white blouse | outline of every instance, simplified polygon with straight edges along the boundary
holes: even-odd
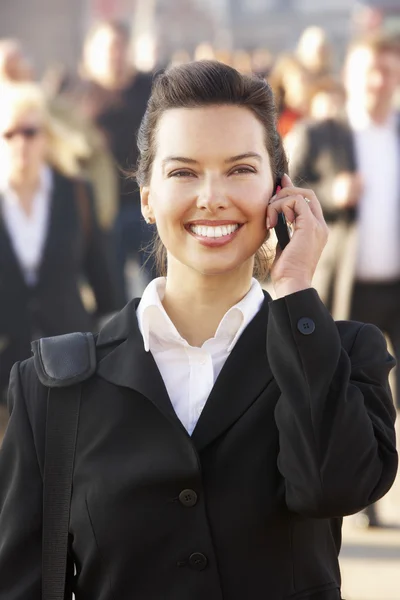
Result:
[[[12,246],[23,273],[27,285],[36,285],[38,273],[41,262],[48,229],[51,201],[51,196],[53,180],[52,172],[49,167],[44,167],[41,173],[40,185],[34,197],[31,214],[27,215],[22,208],[15,192],[6,184],[0,185],[2,217],[10,238]]]

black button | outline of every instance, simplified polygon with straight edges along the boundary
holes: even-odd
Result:
[[[179,495],[179,502],[186,507],[192,507],[196,505],[197,503],[198,497],[196,493],[196,492],[190,489],[184,489]]]
[[[308,335],[312,334],[315,330],[315,324],[313,320],[309,318],[305,317],[303,318],[302,318],[298,321],[297,326],[298,330],[304,335]]]
[[[196,552],[192,554],[189,558],[189,563],[190,567],[194,569],[194,570],[201,571],[205,569],[207,567],[208,561],[205,555]]]

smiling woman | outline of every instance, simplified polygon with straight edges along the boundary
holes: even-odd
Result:
[[[85,336],[44,340],[35,346],[35,358],[13,367],[10,389],[11,419],[0,456],[0,600],[39,600],[42,586],[56,579],[62,584],[55,598],[118,600],[243,600],[249,598],[281,600],[341,600],[338,558],[341,541],[341,517],[358,511],[383,496],[393,483],[397,466],[393,408],[387,376],[393,364],[380,331],[372,326],[349,322],[335,323],[312,287],[312,277],[327,238],[327,228],[314,192],[294,187],[285,171],[287,166],[276,124],[272,94],[265,80],[243,76],[224,64],[204,61],[173,68],[157,78],[139,136],[140,157],[137,171],[143,216],[155,226],[166,256],[166,276],[152,280],[140,300],[133,300],[93,338]],[[50,387],[49,414],[60,418],[60,425],[50,429],[56,451],[65,449],[57,437],[61,432],[75,442],[73,474],[60,467],[73,492],[64,503],[66,517],[64,533],[54,515],[58,506],[46,504],[45,514],[58,524],[55,538],[44,536],[51,554],[62,533],[68,553],[67,577],[57,561],[49,580],[42,571],[42,512],[43,480],[48,482],[44,462],[46,403]],[[274,302],[253,276],[256,257],[282,212],[292,225],[293,235],[284,250],[278,251],[270,272],[277,298]],[[67,425],[71,405],[80,408],[78,425],[73,432]]]
[[[222,63],[202,61],[191,65],[188,70],[185,66],[169,71],[168,80],[162,77],[156,81],[151,99],[138,136],[140,155],[136,176],[139,183],[145,189],[144,199],[147,200],[147,192],[153,175],[168,173],[168,177],[188,179],[196,177],[196,167],[206,186],[218,186],[216,170],[231,176],[231,185],[240,182],[242,200],[251,198],[253,205],[263,193],[264,212],[261,217],[265,217],[266,203],[271,195],[275,180],[287,171],[287,160],[275,124],[275,109],[271,90],[265,82],[259,79],[242,77],[232,68],[229,72]],[[270,265],[270,258],[263,243],[268,237],[264,218],[261,218],[264,228],[262,239],[253,252],[255,265],[254,275],[263,281],[267,277]],[[160,240],[158,227],[154,243],[154,252],[160,273],[166,275],[167,255],[165,246]],[[205,154],[214,163],[204,164]],[[218,147],[210,143],[211,139],[220,142]],[[255,181],[259,185],[254,197]]]

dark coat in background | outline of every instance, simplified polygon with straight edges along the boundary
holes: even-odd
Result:
[[[88,331],[95,327],[97,317],[109,314],[121,308],[115,283],[114,265],[110,235],[100,229],[96,217],[91,189],[85,184],[53,172],[53,184],[48,229],[36,286],[27,286],[0,210],[0,390],[6,388],[11,367],[18,360],[23,360],[31,355],[30,344],[32,338],[56,335],[81,330]],[[83,304],[79,287],[85,276],[93,291],[97,306],[95,315],[89,314]],[[85,198],[78,197],[83,185]],[[78,202],[87,204],[79,209]]]
[[[76,565],[76,577],[71,569],[68,582],[79,600],[238,600],[254,598],[273,600],[341,600],[338,555],[341,544],[341,516],[356,512],[385,494],[394,481],[397,467],[394,427],[395,414],[387,380],[393,362],[379,329],[356,322],[335,323],[312,288],[272,302],[267,294],[263,306],[241,336],[220,373],[191,438],[176,415],[152,355],[145,352],[132,301],[97,336],[97,373],[83,384],[70,519],[70,554]],[[47,390],[38,382],[32,359],[14,367],[10,387],[11,419],[0,456],[0,600],[41,600],[41,542],[43,470]],[[52,391],[49,400],[57,403],[57,390]]]

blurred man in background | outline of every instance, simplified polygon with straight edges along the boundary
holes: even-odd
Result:
[[[84,46],[80,82],[72,92],[72,96],[83,114],[93,120],[104,136],[104,140],[111,152],[119,172],[119,203],[116,224],[116,239],[120,267],[122,276],[128,258],[133,258],[142,266],[147,256],[139,251],[149,243],[152,233],[144,223],[141,215],[139,194],[134,178],[128,179],[125,172],[135,166],[137,158],[136,136],[151,92],[152,78],[150,74],[138,72],[134,67],[130,55],[130,32],[122,23],[106,21],[98,24],[88,33]],[[146,274],[148,279],[154,275],[149,267]]]
[[[22,82],[32,80],[34,76],[33,68],[31,63],[25,54],[19,41],[14,39],[9,38],[0,40],[0,82]]]

